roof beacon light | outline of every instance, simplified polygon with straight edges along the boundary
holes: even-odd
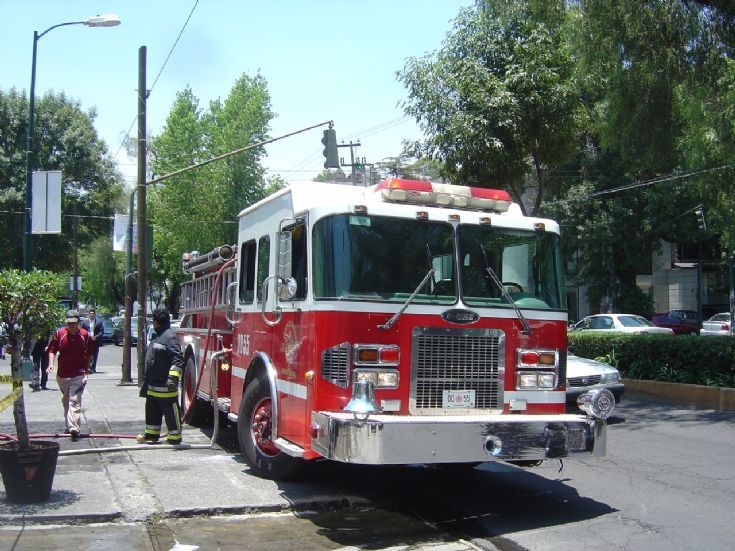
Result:
[[[481,188],[429,182],[424,181],[393,178],[379,183],[375,188],[375,192],[380,192],[383,201],[418,203],[430,206],[434,206],[500,212],[505,212],[509,209],[512,199],[508,193],[502,190]]]

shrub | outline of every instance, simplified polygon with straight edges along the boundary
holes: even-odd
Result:
[[[675,336],[641,334],[635,335],[619,333],[571,332],[568,336],[569,346],[579,356],[590,358],[608,357],[617,360],[617,367],[623,376],[628,378],[723,387],[735,387],[735,338],[723,337]]]

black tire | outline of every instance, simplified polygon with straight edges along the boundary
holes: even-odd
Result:
[[[212,410],[210,406],[202,400],[196,397],[195,393],[196,385],[196,373],[193,358],[189,357],[185,365],[181,380],[181,388],[180,403],[182,420],[190,408],[191,410],[186,421],[190,426],[199,427],[209,426],[212,422]]]
[[[270,402],[271,397],[268,384],[262,375],[248,383],[239,410],[237,428],[238,440],[241,454],[256,476],[273,480],[283,480],[297,475],[305,463],[302,459],[292,457],[277,449],[270,438],[271,434]]]

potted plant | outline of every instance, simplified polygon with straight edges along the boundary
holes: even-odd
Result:
[[[0,315],[7,328],[8,344],[12,347],[11,365],[14,402],[13,411],[17,439],[0,445],[0,471],[9,501],[25,503],[43,501],[49,498],[59,450],[58,441],[31,441],[27,425],[23,392],[21,357],[24,338],[48,333],[62,323],[63,313],[57,298],[63,286],[61,277],[50,272],[34,270],[29,272],[14,270],[2,270],[0,274]]]

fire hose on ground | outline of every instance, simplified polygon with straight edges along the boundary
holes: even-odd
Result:
[[[217,406],[217,399],[218,370],[213,368],[215,360],[230,352],[230,349],[223,349],[212,354],[210,358],[210,371],[213,375],[212,388],[212,402],[214,413],[213,433],[209,444],[143,444],[128,446],[118,446],[87,448],[63,450],[59,452],[59,456],[79,455],[110,452],[165,449],[176,450],[201,449],[212,449],[216,444],[219,428],[219,414]],[[80,433],[78,438],[105,438],[128,439],[136,439],[135,435],[117,434],[104,434]],[[53,433],[29,435],[33,438],[56,438],[69,437],[69,434]],[[0,440],[17,440],[13,435],[0,433]]]

